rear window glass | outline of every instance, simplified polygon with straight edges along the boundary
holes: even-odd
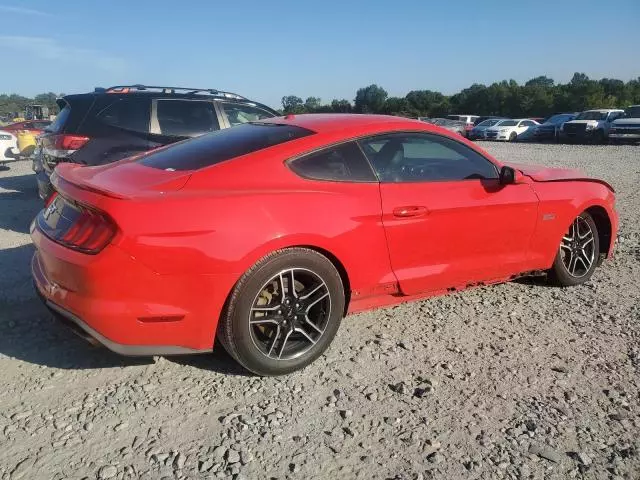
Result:
[[[210,166],[231,159],[313,134],[312,131],[299,127],[290,125],[259,123],[248,123],[222,130],[173,145],[169,147],[142,157],[138,162],[146,166],[166,170],[194,170]]]
[[[55,133],[61,133],[64,126],[71,112],[71,107],[67,104],[58,114],[53,122],[47,127],[47,131]]]
[[[190,137],[202,135],[220,129],[219,123],[215,109],[212,102],[204,101],[157,100],[157,117],[160,130],[163,135],[186,137]]]
[[[308,179],[334,181],[369,182],[375,182],[377,179],[367,160],[357,144],[353,142],[335,146],[293,161],[289,165],[292,170],[300,176]]]
[[[99,113],[96,117],[103,123],[115,127],[136,132],[149,133],[150,109],[150,100],[143,98],[122,98],[113,103]]]

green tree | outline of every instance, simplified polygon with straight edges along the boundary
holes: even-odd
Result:
[[[299,97],[292,95],[287,96],[283,96],[281,101],[283,108],[284,113],[300,113],[304,112],[304,107],[303,100]]]
[[[367,87],[361,88],[357,91],[355,101],[355,111],[359,113],[377,113],[382,111],[384,105],[388,95],[384,89],[374,84]]]
[[[331,108],[333,112],[338,113],[348,113],[352,112],[353,108],[351,104],[348,100],[344,99],[338,100],[334,99],[331,104]]]
[[[319,109],[321,105],[321,99],[317,97],[308,97],[305,101],[304,106],[306,111],[310,113],[315,111]]]

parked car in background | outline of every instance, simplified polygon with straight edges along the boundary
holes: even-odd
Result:
[[[463,136],[468,137],[469,133],[472,129],[474,125],[475,120],[480,117],[476,115],[459,115],[447,115],[446,118],[450,120],[459,121],[464,123],[464,131]]]
[[[472,140],[477,139],[485,139],[485,134],[487,129],[495,125],[502,120],[506,120],[506,118],[495,117],[487,119],[475,125],[470,131],[467,137]]]
[[[535,129],[533,133],[533,139],[537,141],[551,140],[558,141],[560,140],[560,130],[562,125],[566,122],[575,119],[578,113],[559,113],[550,117],[543,123],[537,127]]]
[[[247,122],[278,116],[278,112],[266,106],[236,94],[212,89],[132,85],[97,89],[93,92],[66,96],[58,100],[60,111],[53,124],[38,139],[33,162],[40,197],[46,200],[51,194],[50,174],[59,162],[71,162],[83,165],[102,165],[184,139],[197,136]]]
[[[13,159],[17,157],[19,153],[17,141],[17,137],[10,131],[0,130],[0,161],[4,161]]]
[[[3,130],[15,132],[20,130],[29,132],[37,135],[42,133],[52,122],[48,120],[27,120],[19,122],[13,123],[6,126],[2,127]]]
[[[560,139],[568,142],[579,141],[590,141],[594,143],[605,143],[608,138],[610,127],[614,120],[624,115],[624,110],[620,109],[593,109],[582,112],[574,119],[563,124],[560,130]]]
[[[507,119],[507,117],[505,117],[497,115],[491,115],[489,116],[480,116],[475,119],[473,123],[475,127],[486,120],[493,119]]]
[[[15,132],[17,139],[19,153],[20,157],[26,158],[31,156],[35,152],[35,148],[37,143],[37,139],[38,135],[32,131],[26,130],[20,130]]]
[[[628,142],[636,142],[640,141],[640,105],[632,105],[625,110],[624,116],[622,116],[612,122],[609,132],[609,140],[617,143]]]
[[[332,341],[345,314],[390,305],[544,271],[556,285],[568,286],[586,283],[605,258],[612,256],[618,229],[614,190],[606,182],[586,177],[581,171],[530,165],[505,165],[479,148],[438,127],[414,120],[382,115],[307,114],[275,118],[218,131],[110,165],[86,167],[68,163],[57,166],[53,179],[59,194],[36,217],[30,230],[35,249],[31,264],[33,281],[47,307],[76,331],[121,354],[146,356],[211,352],[219,343],[245,368],[259,375],[280,375],[299,370],[320,357]]]
[[[493,126],[489,127],[485,130],[485,138],[489,140],[512,141],[510,142],[517,141],[519,137],[524,136],[529,132],[539,125],[536,121],[529,119],[509,119],[507,120],[502,120]]]
[[[530,120],[533,120],[540,124],[542,124],[548,119],[545,117],[529,117]]]
[[[458,134],[466,138],[466,123],[462,121],[453,120],[446,118],[432,118],[430,123],[441,127],[445,129]]]

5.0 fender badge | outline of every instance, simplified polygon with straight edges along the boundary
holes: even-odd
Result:
[[[554,220],[556,217],[554,213],[544,213],[542,217],[543,221],[547,221]]]

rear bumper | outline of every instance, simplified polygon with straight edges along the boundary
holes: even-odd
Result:
[[[47,308],[54,314],[56,318],[69,327],[72,331],[92,344],[99,344],[118,354],[126,356],[143,356],[192,354],[209,353],[211,349],[197,350],[178,346],[164,345],[128,345],[115,342],[107,338],[73,313],[54,303],[46,299],[36,282],[36,289],[41,299]]]
[[[39,197],[45,201],[50,197],[54,190],[49,178],[48,174],[44,171],[36,172],[36,179]]]
[[[82,333],[117,353],[125,355],[159,355],[205,353],[212,351],[218,320],[226,295],[220,287],[222,283],[217,275],[161,275],[154,272],[115,246],[109,246],[97,255],[88,255],[70,250],[48,239],[36,228],[32,228],[32,237],[36,250],[32,260],[32,276],[36,288],[46,306],[55,312],[57,316]]]

